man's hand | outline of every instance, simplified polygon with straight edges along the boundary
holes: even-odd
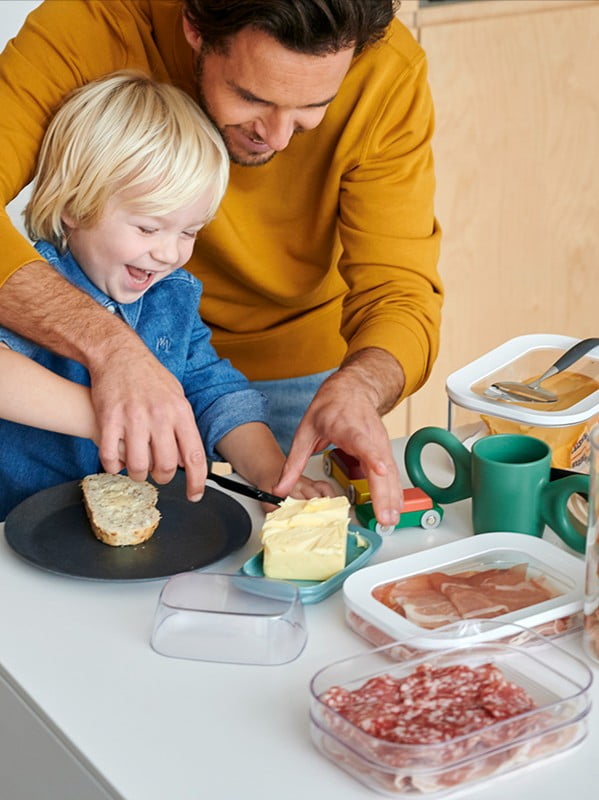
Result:
[[[203,495],[207,471],[205,454],[192,409],[185,397],[181,386],[174,376],[156,360],[140,341],[132,341],[123,346],[109,358],[96,367],[90,365],[93,403],[101,433],[99,446],[100,458],[107,472],[116,472],[126,466],[129,476],[135,480],[144,480],[149,472],[157,483],[168,483],[173,477],[178,465],[186,469],[187,495],[190,500],[199,500]],[[122,445],[124,441],[125,464],[122,460]]]
[[[0,289],[0,323],[47,348],[84,364],[89,369],[92,385],[92,401],[100,430],[99,439],[100,455],[104,468],[114,473],[126,466],[131,477],[136,480],[145,479],[149,469],[157,483],[166,483],[172,478],[178,465],[186,469],[187,495],[190,500],[199,500],[203,493],[207,470],[204,450],[191,408],[180,385],[171,373],[158,362],[137,335],[122,321],[102,308],[88,295],[70,284],[46,263],[40,261],[27,264],[12,275]]]
[[[375,348],[368,348],[357,353],[347,359],[338,371],[325,381],[315,396],[298,428],[280,480],[273,492],[285,497],[298,479],[311,455],[331,443],[357,458],[368,480],[376,519],[383,525],[397,525],[403,502],[403,495],[397,466],[393,457],[388,436],[380,416],[390,409],[403,388],[403,371],[395,359],[385,351]]]

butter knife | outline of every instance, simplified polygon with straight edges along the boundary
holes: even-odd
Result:
[[[207,478],[213,481],[221,487],[253,499],[263,502],[278,505],[283,502],[284,498],[271,494],[253,486],[246,485],[218,474],[208,471]]]

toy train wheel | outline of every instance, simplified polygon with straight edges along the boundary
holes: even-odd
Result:
[[[326,476],[329,477],[332,475],[332,466],[330,457],[328,455],[324,455],[326,456],[323,456],[323,470]]]
[[[346,494],[350,504],[353,505],[356,503],[356,492],[355,487],[351,484],[347,485]]]
[[[435,509],[431,509],[424,512],[420,520],[420,524],[422,528],[427,529],[433,529],[438,527],[441,521],[441,516],[439,512]]]

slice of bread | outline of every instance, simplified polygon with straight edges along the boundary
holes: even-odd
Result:
[[[150,538],[158,526],[161,516],[156,507],[158,492],[154,486],[147,482],[137,482],[124,475],[102,473],[86,476],[81,483],[85,508],[94,534],[101,541],[112,546],[136,545]]]

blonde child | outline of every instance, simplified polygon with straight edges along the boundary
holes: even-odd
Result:
[[[136,73],[119,72],[91,83],[75,92],[56,113],[43,142],[32,197],[26,209],[26,227],[40,255],[73,284],[128,324],[181,384],[195,416],[208,459],[229,461],[238,474],[269,492],[278,481],[285,459],[268,426],[266,401],[229,362],[218,357],[210,343],[210,332],[198,313],[202,283],[181,268],[189,260],[197,233],[216,213],[228,180],[228,155],[217,132],[196,105],[181,91]],[[38,490],[102,470],[95,440],[98,433],[89,391],[90,375],[80,363],[61,357],[0,327],[0,442],[0,520],[24,498]],[[328,484],[301,478],[293,491],[299,498],[333,493]]]

